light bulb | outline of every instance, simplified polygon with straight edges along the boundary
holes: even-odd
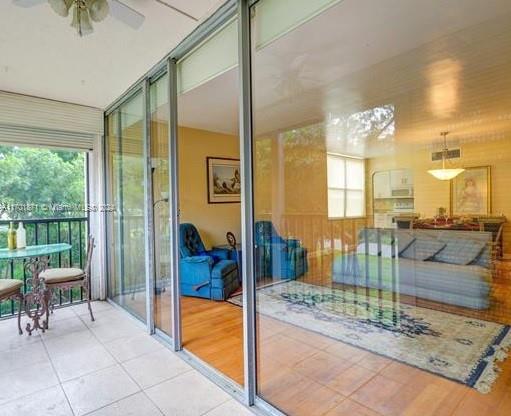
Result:
[[[48,0],[48,2],[53,10],[59,15],[63,17],[67,17],[69,15],[69,11],[73,2],[73,0]]]
[[[90,17],[94,22],[99,22],[103,20],[108,16],[109,12],[109,6],[107,0],[93,0],[88,7],[89,11]]]
[[[71,26],[75,28],[80,36],[91,34],[93,32],[93,28],[91,22],[87,9],[79,7],[74,7],[73,18]]]

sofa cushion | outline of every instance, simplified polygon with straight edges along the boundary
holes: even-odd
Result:
[[[420,234],[415,234],[415,240],[402,252],[401,256],[405,258],[423,261],[431,258],[437,254],[441,250],[446,246],[446,243],[442,242],[435,238]]]
[[[481,253],[486,245],[484,242],[465,238],[457,238],[451,234],[448,238],[444,233],[439,238],[446,243],[446,246],[433,257],[433,260],[445,263],[463,265],[467,265],[473,262]]]
[[[397,230],[395,234],[395,240],[397,244],[398,250],[398,254],[401,255],[416,239],[415,235],[410,231],[401,230]]]
[[[491,266],[492,259],[491,258],[491,248],[489,244],[485,242],[485,246],[477,257],[473,260],[472,265],[477,265],[486,268],[490,268]]]

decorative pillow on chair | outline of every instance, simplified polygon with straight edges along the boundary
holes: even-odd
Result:
[[[461,265],[467,265],[473,262],[482,252],[486,245],[484,242],[463,238],[451,238],[446,241],[446,246],[434,256],[433,260],[440,262]]]
[[[423,261],[431,258],[437,254],[441,250],[447,245],[440,241],[435,238],[424,235],[419,234],[415,236],[415,240],[402,252],[401,256],[405,258]]]

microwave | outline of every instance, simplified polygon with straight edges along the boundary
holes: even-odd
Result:
[[[413,188],[411,187],[405,187],[403,188],[397,188],[391,189],[391,197],[413,197]]]

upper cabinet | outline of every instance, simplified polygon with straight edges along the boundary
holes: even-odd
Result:
[[[375,199],[398,198],[413,198],[413,171],[406,169],[399,169],[397,170],[393,170],[377,172],[373,175],[373,190]]]
[[[374,198],[382,199],[385,198],[391,198],[391,188],[390,171],[383,171],[374,173],[373,178],[373,186]]]
[[[399,170],[390,170],[390,185],[391,189],[396,189],[409,188],[413,187],[413,174],[411,170],[405,169]]]

